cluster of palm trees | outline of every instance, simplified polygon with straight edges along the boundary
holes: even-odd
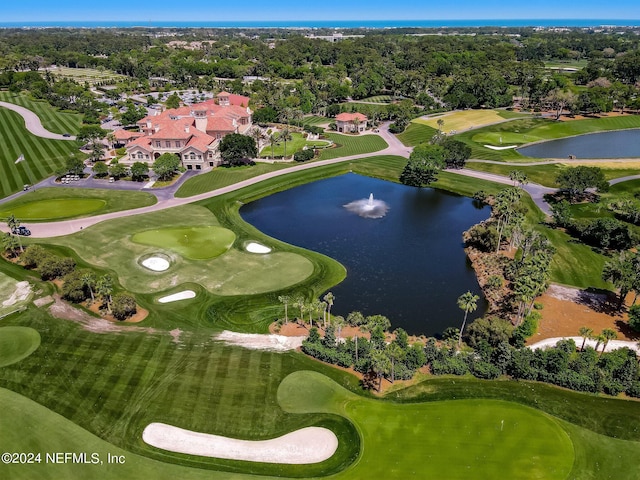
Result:
[[[288,306],[291,305],[297,308],[299,312],[299,318],[304,324],[305,320],[304,317],[306,312],[308,314],[309,328],[313,327],[314,317],[319,324],[321,320],[325,329],[329,320],[338,328],[342,328],[344,324],[344,318],[337,316],[331,317],[331,307],[333,306],[335,297],[331,291],[324,295],[323,301],[316,299],[308,301],[301,295],[293,297],[286,295],[282,295],[278,296],[278,301],[284,305],[285,312],[284,323],[288,324]]]
[[[595,348],[596,353],[602,344],[602,349],[600,354],[604,353],[609,342],[617,338],[617,333],[613,329],[607,328],[603,329],[601,333],[595,336],[593,329],[588,327],[583,326],[579,329],[579,333],[583,340],[580,350],[583,351],[587,340],[595,340],[596,342]]]
[[[263,140],[267,141],[271,148],[271,157],[274,158],[274,146],[278,145],[280,142],[284,142],[284,157],[287,157],[287,142],[292,141],[292,132],[289,127],[285,127],[278,132],[273,132],[267,135],[260,127],[256,126],[250,132],[250,136],[255,140],[257,147],[259,153],[261,149]]]

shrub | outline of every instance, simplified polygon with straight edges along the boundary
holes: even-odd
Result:
[[[37,268],[45,259],[51,255],[42,247],[38,245],[33,245],[28,247],[27,247],[20,257],[21,260],[24,267],[28,269]]]
[[[471,372],[475,377],[483,379],[493,379],[497,378],[501,374],[500,369],[491,363],[487,361],[472,361],[470,366]]]
[[[405,129],[405,125],[395,123],[391,123],[388,128],[390,133],[397,134],[403,133]]]
[[[71,258],[62,258],[54,256],[49,256],[38,265],[38,269],[42,280],[52,280],[64,276],[72,271],[75,267],[75,261]]]
[[[498,235],[497,230],[493,227],[488,227],[484,225],[476,225],[469,230],[468,231],[467,244],[475,247],[482,251],[488,252],[496,249],[498,242]]]
[[[640,304],[637,304],[630,307],[628,311],[628,315],[629,319],[628,321],[631,328],[636,331],[640,331]]]
[[[124,320],[129,317],[133,315],[137,312],[137,307],[136,302],[134,297],[127,293],[119,293],[114,295],[112,301],[112,312],[115,318],[119,320]]]
[[[313,149],[308,149],[306,150],[302,150],[294,153],[294,160],[298,162],[304,162],[310,160],[314,158],[314,153]]]
[[[75,303],[79,303],[87,299],[90,295],[88,289],[84,284],[82,278],[86,271],[73,271],[64,276],[62,291],[63,298]]]
[[[469,372],[469,368],[467,364],[464,360],[461,355],[451,357],[445,357],[440,360],[436,360],[431,363],[431,370],[434,375],[444,375],[446,374],[463,375]]]

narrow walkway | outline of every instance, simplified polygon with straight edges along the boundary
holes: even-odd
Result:
[[[579,348],[582,345],[583,337],[575,336],[569,337],[555,337],[546,339],[528,346],[531,349],[546,349],[555,346],[558,341],[572,339]],[[640,347],[638,342],[619,340],[610,340],[608,343],[604,351],[609,352],[613,350],[626,347],[640,354]],[[587,339],[585,345],[595,348],[597,343],[596,340]]]
[[[38,116],[33,112],[24,107],[6,102],[0,102],[0,107],[4,107],[17,113],[23,117],[25,124],[27,130],[34,135],[42,138],[60,140],[76,140],[76,136],[65,136],[48,131],[43,126]]]

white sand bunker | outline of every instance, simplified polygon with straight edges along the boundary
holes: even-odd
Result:
[[[160,303],[169,303],[181,300],[195,298],[197,294],[191,290],[186,290],[177,293],[159,298],[158,301]]]
[[[485,143],[484,147],[494,150],[500,151],[501,150],[505,150],[517,148],[517,145],[504,146],[500,146],[486,145]]]
[[[158,272],[165,271],[170,267],[169,261],[163,258],[159,257],[150,257],[140,262],[144,267],[150,270]]]
[[[278,335],[246,334],[228,331],[224,331],[214,337],[217,340],[222,340],[229,344],[239,346],[250,349],[259,350],[266,350],[280,352],[294,350],[302,346],[302,341],[307,337],[301,336],[290,337]]]
[[[145,443],[158,448],[174,452],[227,459],[269,463],[290,464],[309,464],[321,462],[331,457],[335,452],[338,446],[338,440],[335,434],[326,428],[316,427],[307,427],[270,440],[256,441],[241,440],[215,435],[196,432],[161,423],[152,423],[147,426],[143,432],[142,437]]]
[[[256,242],[251,242],[247,244],[245,248],[247,252],[253,253],[264,254],[269,253],[271,252],[271,248]]]
[[[31,292],[31,287],[28,281],[22,281],[15,284],[15,290],[8,299],[2,302],[2,306],[6,307],[14,305],[19,302],[23,301],[27,299]]]

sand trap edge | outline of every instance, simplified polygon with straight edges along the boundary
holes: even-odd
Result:
[[[209,457],[256,462],[297,465],[319,463],[328,459],[334,454],[338,446],[338,439],[332,431],[322,427],[306,427],[273,439],[257,441],[243,440],[192,431],[161,423],[151,423],[143,431],[142,438],[145,443],[154,447],[173,452]]]

